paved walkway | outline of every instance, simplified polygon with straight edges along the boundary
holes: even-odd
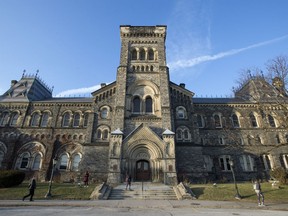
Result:
[[[241,209],[248,209],[277,210],[288,211],[288,201],[285,203],[267,203],[267,205],[262,207],[258,207],[256,203],[245,202],[240,200],[241,201],[213,201],[191,200],[84,200],[36,200],[32,202],[28,201],[16,200],[0,200],[0,207],[33,206],[63,206],[86,207],[98,207],[121,208],[219,208],[234,209],[232,208]]]

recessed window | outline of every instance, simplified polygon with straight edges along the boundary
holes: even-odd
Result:
[[[240,126],[238,116],[235,114],[234,113],[231,117],[232,119],[232,123],[234,128],[239,128]]]
[[[135,49],[133,49],[131,53],[131,60],[137,60],[137,50]]]
[[[145,107],[146,113],[152,113],[153,112],[152,109],[152,98],[149,96],[148,96],[145,101]]]
[[[270,156],[265,154],[263,156],[262,154],[260,158],[262,166],[266,171],[271,170],[271,165]]]
[[[222,126],[222,124],[220,116],[217,114],[215,114],[214,117],[215,127],[217,128],[221,128]]]
[[[61,156],[60,160],[60,164],[59,169],[64,170],[68,169],[67,168],[68,162],[68,156],[65,154]]]
[[[141,49],[139,55],[139,59],[141,60],[145,60],[145,50],[143,49]]]
[[[255,163],[254,158],[249,155],[242,155],[240,158],[240,164],[243,171],[254,171]]]
[[[197,118],[197,124],[199,128],[203,128],[204,126],[204,121],[202,115],[199,115],[198,113]]]
[[[16,113],[13,113],[11,117],[10,124],[12,126],[16,126],[17,125],[17,121],[19,116],[19,114],[15,112]]]
[[[154,60],[154,53],[153,49],[149,49],[148,54],[148,59],[150,60]]]
[[[221,168],[222,171],[227,171],[231,170],[230,163],[229,165],[230,156],[224,155],[225,156],[220,156],[219,161],[220,164],[219,164]]]
[[[72,164],[72,170],[74,171],[78,171],[79,165],[81,159],[79,154],[77,154],[73,157]]]
[[[275,128],[276,126],[274,118],[270,115],[268,115],[268,119],[270,127],[271,127]]]
[[[75,113],[74,116],[73,123],[73,127],[79,127],[80,121],[80,114],[79,113]]]
[[[89,117],[88,113],[85,113],[84,116],[83,127],[87,127],[88,125],[88,115]]]
[[[1,126],[5,126],[8,122],[9,118],[9,113],[7,112],[5,112],[1,114],[0,117],[0,124]]]
[[[256,118],[252,112],[249,116],[251,125],[253,127],[258,127],[258,125],[256,119]]]
[[[48,125],[49,113],[45,112],[44,112],[41,119],[41,127],[47,127]]]
[[[65,127],[69,127],[70,119],[70,113],[66,112],[63,117],[63,119],[62,126]]]
[[[22,169],[26,169],[28,165],[29,159],[29,154],[28,153],[24,153],[21,159],[20,169],[21,168]]]
[[[133,113],[140,113],[140,98],[139,97],[135,97],[133,100]]]
[[[39,125],[40,117],[39,113],[35,113],[32,115],[31,124],[30,126],[35,127]]]
[[[108,116],[108,109],[106,108],[102,108],[101,111],[101,117],[102,119],[106,119]]]
[[[41,155],[40,154],[36,154],[35,158],[34,159],[32,169],[35,170],[39,170],[40,169]]]

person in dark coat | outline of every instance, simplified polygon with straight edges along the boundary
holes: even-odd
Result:
[[[84,187],[88,187],[89,176],[89,172],[87,170],[84,176],[83,183],[84,181]]]
[[[34,201],[33,198],[36,187],[36,181],[34,175],[32,179],[31,180],[31,181],[28,186],[29,190],[29,194],[25,195],[22,199],[24,202],[25,198],[26,198],[30,196],[30,201]]]
[[[131,189],[131,183],[132,179],[131,175],[127,175],[125,180],[126,182],[126,191],[128,187],[130,191]]]

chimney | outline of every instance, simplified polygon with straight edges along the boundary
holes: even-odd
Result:
[[[185,83],[180,83],[180,85],[178,85],[182,88],[185,88]]]
[[[11,80],[11,87],[13,87],[16,83],[17,85],[17,80]]]
[[[101,83],[101,88],[105,87],[106,85],[106,83]]]

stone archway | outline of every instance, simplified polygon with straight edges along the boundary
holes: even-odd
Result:
[[[143,141],[138,140],[138,141],[131,144],[125,153],[125,158],[123,166],[123,174],[127,173],[131,174],[133,179],[137,181],[145,181],[160,182],[161,177],[160,176],[161,170],[163,170],[163,155],[161,150],[155,143],[145,140],[141,140]]]

